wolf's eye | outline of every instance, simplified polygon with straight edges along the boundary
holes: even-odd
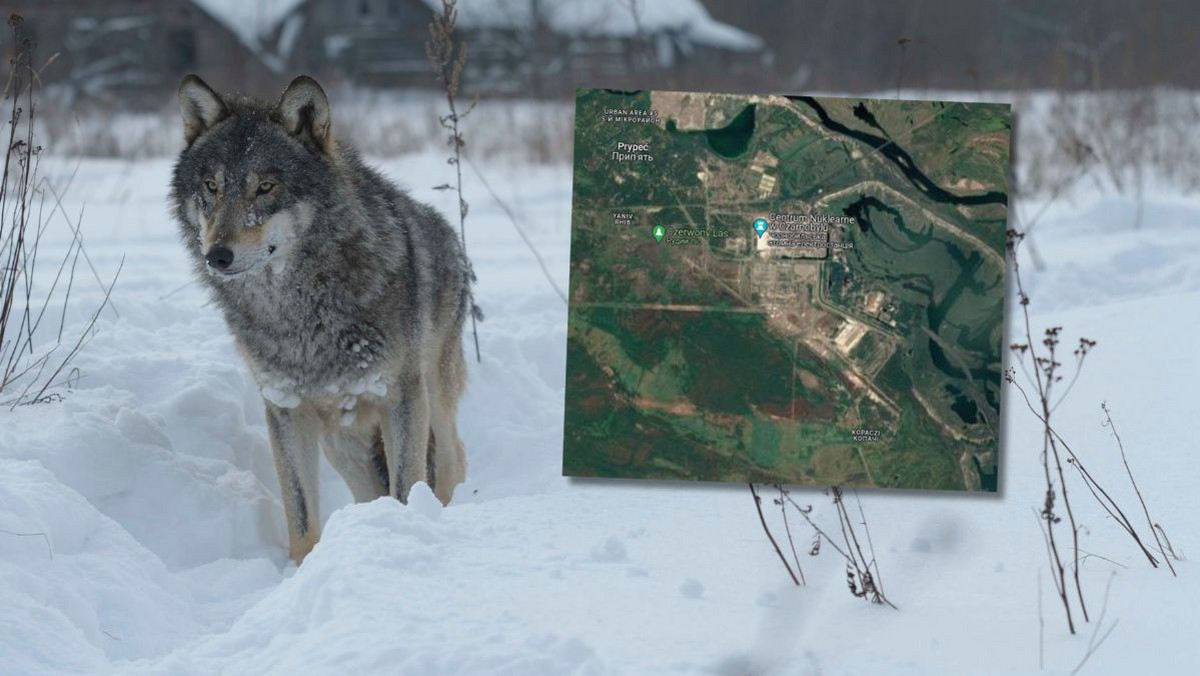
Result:
[[[259,183],[257,190],[257,194],[262,195],[270,192],[275,186],[274,182],[268,181],[263,181]]]
[[[211,193],[215,194],[218,190],[218,185],[215,180],[211,179],[206,179],[204,183],[207,190]]]

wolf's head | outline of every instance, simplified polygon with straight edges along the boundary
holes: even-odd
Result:
[[[186,238],[192,241],[208,272],[222,279],[231,279],[268,268],[282,271],[296,242],[312,224],[314,212],[329,203],[331,170],[336,160],[336,147],[330,132],[330,112],[326,95],[316,81],[304,75],[293,80],[276,103],[220,96],[194,74],[183,78],[178,94],[187,146],[179,156],[172,182],[172,195]]]

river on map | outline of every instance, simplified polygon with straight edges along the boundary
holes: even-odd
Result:
[[[941,332],[956,303],[984,300],[991,290],[984,269],[985,259],[979,251],[965,250],[949,239],[935,238],[932,226],[921,232],[913,230],[899,210],[870,195],[863,195],[843,208],[843,212],[855,220],[859,237],[869,237],[869,244],[850,250],[860,265],[892,283],[898,283],[910,296],[909,301],[924,307],[924,323],[933,334],[941,336],[943,341],[975,354],[992,355],[997,350],[991,339],[1003,319],[1001,312],[967,335],[960,331],[957,340]],[[951,410],[966,424],[976,424],[981,419],[977,404],[965,394],[970,380],[993,385],[981,387],[989,407],[999,411],[998,391],[1001,375],[997,368],[975,367],[965,372],[936,340],[928,339],[927,344],[931,364],[957,385],[950,385]],[[936,261],[957,270],[952,279],[947,275],[937,281],[927,265],[939,265]],[[897,267],[897,261],[913,261],[910,269]],[[933,253],[926,247],[935,247],[941,251]]]
[[[851,137],[869,145],[897,165],[912,184],[931,200],[941,203],[962,205],[1007,204],[1007,193],[997,191],[968,195],[958,195],[945,190],[932,181],[918,167],[910,155],[899,145],[888,139],[846,126],[832,119],[824,108],[814,98],[805,96],[788,96],[789,99],[800,102],[812,109],[817,115],[822,125],[831,131]],[[868,114],[863,105],[863,110],[856,114],[861,119],[867,119]],[[878,129],[878,124],[871,115],[868,122]]]
[[[945,190],[926,175],[903,147],[889,139],[847,126],[833,119],[819,102],[811,97],[789,97],[814,111],[825,128],[867,144],[897,166],[909,181],[929,199],[939,203],[957,205],[1007,204],[1007,193],[998,191],[974,194],[960,195]],[[932,280],[926,277],[923,284],[912,284],[913,275],[903,275],[892,280],[908,279],[904,284],[910,291],[926,296],[926,321],[930,331],[938,335],[949,312],[964,292],[984,294],[983,284],[975,279],[984,260],[979,252],[966,253],[951,242],[939,240],[960,271],[950,287],[936,300]],[[907,227],[900,212],[872,196],[864,196],[844,209],[845,213],[855,219],[863,233],[871,229],[871,211],[887,213],[896,225],[895,230],[911,243],[911,247],[899,248],[879,239],[883,245],[898,253],[914,252],[930,244],[933,232],[918,233]],[[936,368],[951,379],[966,381],[967,375],[947,354],[937,341],[930,339],[928,345],[931,361]],[[991,354],[996,348],[990,344],[990,337],[1002,319],[1002,312],[976,333],[974,338],[957,341],[964,349],[983,354]],[[996,387],[982,387],[988,406],[999,411],[997,391],[1001,375],[998,369],[977,367],[970,369],[970,377],[984,383],[994,383]],[[966,424],[977,422],[979,413],[976,405],[959,391],[951,408]],[[861,102],[854,110],[856,118],[881,131],[883,127]]]

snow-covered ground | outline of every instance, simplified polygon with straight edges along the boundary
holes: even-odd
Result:
[[[100,315],[99,332],[75,362],[79,379],[60,401],[0,410],[0,560],[0,674],[509,674],[1007,674],[1070,673],[1085,655],[1111,579],[1102,632],[1118,622],[1080,674],[1187,673],[1200,662],[1192,618],[1200,598],[1196,569],[1181,561],[1178,580],[1149,567],[1097,505],[1078,497],[1083,573],[1094,621],[1070,638],[1053,597],[1036,511],[1041,503],[1038,425],[1012,396],[1006,401],[1001,493],[993,496],[861,491],[892,610],[850,597],[841,563],[829,552],[803,561],[808,586],[793,587],[764,537],[746,487],[562,479],[560,467],[566,309],[501,209],[467,170],[468,246],[479,276],[477,298],[489,316],[479,327],[483,363],[473,363],[460,423],[470,460],[469,479],[446,509],[420,487],[407,507],[387,499],[357,506],[331,469],[323,477],[324,538],[299,569],[287,561],[283,519],[259,398],[218,313],[193,284],[164,201],[171,160],[55,160],[45,162],[42,172],[65,193],[64,213],[83,214],[87,252],[105,280],[125,261],[111,309]],[[1056,413],[1061,430],[1127,505],[1132,499],[1098,404],[1109,402],[1150,506],[1183,554],[1200,553],[1193,394],[1200,363],[1193,339],[1200,299],[1200,197],[1146,190],[1143,204],[1080,190],[1049,206],[1032,235],[1044,268],[1024,266],[1037,326],[1062,325],[1068,345],[1079,334],[1100,341],[1071,396]],[[479,167],[519,217],[561,287],[567,284],[571,174],[567,166],[508,165],[492,161]],[[452,212],[452,198],[431,188],[450,177],[443,157],[420,153],[379,163],[419,197]],[[82,262],[71,296],[76,326],[103,293]],[[793,494],[827,524],[834,523],[828,496],[809,489]],[[52,261],[69,240],[60,213],[40,255]],[[1026,219],[1042,205],[1021,204]]]

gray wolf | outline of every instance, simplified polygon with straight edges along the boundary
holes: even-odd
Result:
[[[467,312],[477,312],[469,289],[474,276],[456,233],[433,207],[418,202],[361,161],[354,150],[333,138],[329,102],[319,83],[304,75],[293,80],[276,103],[218,94],[194,74],[183,78],[178,93],[186,144],[175,165],[171,185],[172,208],[195,271],[221,311],[263,395],[270,438],[288,526],[290,555],[298,564],[319,540],[318,485],[319,446],[360,503],[388,494],[406,503],[412,485],[424,479],[445,504],[465,477],[466,456],[456,428],[457,404],[466,384],[461,335]]]

